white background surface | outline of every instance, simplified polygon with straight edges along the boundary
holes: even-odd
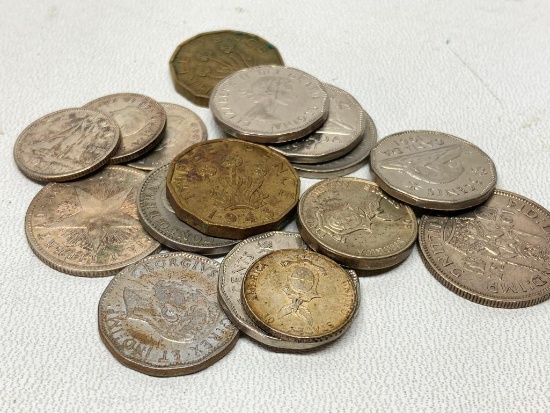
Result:
[[[0,206],[2,270],[0,276],[0,411],[331,411],[542,412],[550,410],[550,355],[549,302],[516,311],[489,308],[461,299],[440,285],[425,269],[416,248],[405,263],[386,273],[361,279],[362,304],[350,330],[338,342],[310,354],[282,354],[268,350],[244,336],[224,359],[199,374],[159,380],[121,366],[99,341],[96,313],[98,299],[111,278],[91,279],[72,277],[49,268],[35,257],[26,243],[23,224],[26,207],[41,187],[18,172],[11,151],[18,135],[30,122],[54,110],[83,104],[102,95],[119,92],[143,93],[161,101],[179,103],[196,111],[206,123],[211,138],[220,134],[208,110],[196,107],[175,92],[167,64],[176,45],[199,32],[220,29],[235,29],[257,33],[278,47],[287,65],[297,67],[352,93],[374,119],[381,137],[407,129],[438,129],[474,142],[494,159],[499,177],[497,187],[525,195],[550,208],[549,154],[550,148],[550,2],[545,0],[365,1],[300,3],[293,1],[100,1],[0,1]],[[365,167],[353,176],[371,177]],[[315,181],[302,179],[303,191]]]

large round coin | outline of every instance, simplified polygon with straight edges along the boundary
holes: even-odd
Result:
[[[225,315],[216,300],[216,293],[219,263],[213,260],[193,254],[181,253],[168,253],[149,257],[132,266],[128,267],[115,276],[104,292],[99,302],[98,319],[100,336],[108,349],[121,363],[140,372],[156,376],[173,376],[194,373],[211,365],[223,357],[234,345],[238,337],[238,331]]]
[[[35,196],[28,209],[25,220],[25,227],[27,238],[32,249],[40,259],[53,268],[66,273],[79,276],[95,277],[111,275],[123,268],[158,250],[161,246],[144,231],[139,221],[136,204],[136,191],[146,174],[133,168],[118,166],[108,166],[97,173],[81,180],[65,183],[52,183],[47,185]]]
[[[321,83],[314,77],[297,69],[280,66],[261,66],[241,70],[220,81],[212,92],[210,107],[217,123],[227,133],[240,139],[262,143],[271,143],[284,142],[301,138],[318,129],[325,121],[329,113],[329,100],[328,95]]]
[[[411,205],[428,209],[453,211],[467,208],[480,204],[491,195],[496,184],[496,169],[490,157],[476,146],[460,138],[439,132],[425,131],[408,131],[391,135],[383,139],[372,149],[370,166],[376,181],[384,191],[396,198]]]
[[[167,176],[167,197],[177,216],[182,220],[203,233],[217,237],[235,239],[243,239],[256,234],[280,228],[292,216],[299,197],[300,182],[298,175],[286,159],[267,147],[234,139],[219,139],[197,144],[178,155],[171,164]]]
[[[339,178],[322,181],[311,187],[301,197],[298,210],[298,225],[301,235],[311,248],[324,254],[342,264],[355,269],[378,269],[390,267],[404,260],[410,253],[417,236],[417,227],[416,218],[411,208],[387,196],[375,183],[357,178]]]
[[[84,107],[100,111],[112,117],[120,127],[121,143],[117,151],[109,162],[113,164],[127,162],[139,157],[151,149],[161,140],[166,121],[166,113],[160,104],[147,96],[129,93],[120,93],[102,97],[88,103]]]
[[[507,191],[495,190],[492,196],[484,203],[473,210],[454,216],[423,216],[420,222],[419,241],[422,258],[431,274],[446,287],[460,296],[480,304],[504,308],[515,308],[531,306],[546,300],[550,297],[550,212],[541,206],[524,197]]]
[[[92,110],[75,108],[58,111],[47,115],[35,121],[22,132],[15,143],[14,156],[16,164],[25,175],[32,179],[43,182],[59,182],[79,178],[96,170],[108,162],[113,153],[117,150],[120,142],[119,127],[111,118],[102,113]]]
[[[138,192],[138,209],[140,221],[148,233],[164,245],[177,250],[198,253],[206,255],[218,255],[228,252],[239,241],[213,237],[203,234],[179,219],[175,214],[166,197],[166,177],[169,165],[164,165],[150,173],[143,182]]]
[[[336,263],[323,255],[307,250],[280,250],[271,253],[257,260],[249,269],[243,280],[242,289],[243,306],[250,317],[267,332],[283,340],[309,343],[330,341],[334,335],[340,336],[352,320],[358,304],[358,297],[355,283],[350,275]]]
[[[239,70],[244,68],[262,65],[284,65],[283,61],[277,49],[270,43],[258,36],[249,33],[227,30],[202,33],[180,44],[174,52],[170,60],[170,69],[177,91],[196,105],[208,106],[210,94],[215,85],[222,79]]]

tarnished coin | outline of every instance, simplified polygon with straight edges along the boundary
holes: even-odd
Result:
[[[112,117],[120,127],[121,143],[117,151],[109,161],[113,164],[127,162],[137,158],[151,149],[160,141],[166,121],[166,113],[160,104],[147,96],[129,93],[120,93],[102,97],[90,102],[83,106],[85,108],[98,110]]]
[[[417,227],[416,218],[411,208],[387,196],[375,183],[357,178],[338,178],[319,182],[308,189],[301,197],[298,209],[298,227],[302,236],[310,247],[351,268],[368,270],[386,268],[397,264],[405,259],[410,253],[417,236]]]
[[[344,176],[353,172],[367,164],[368,159],[371,149],[375,145],[377,138],[377,131],[374,123],[371,117],[363,111],[366,125],[365,132],[358,145],[345,155],[339,158],[326,162],[314,164],[309,164],[291,163],[296,170],[301,177],[317,179],[334,178]]]
[[[146,174],[133,168],[118,166],[109,166],[84,179],[66,183],[49,183],[33,199],[28,209],[25,219],[25,228],[28,241],[32,249],[39,258],[54,269],[70,274],[80,276],[95,277],[111,275],[128,265],[134,263],[159,249],[160,245],[144,231],[139,221],[136,204],[136,191]]]
[[[339,337],[335,334],[325,341],[311,342],[297,342],[282,340],[267,333],[258,327],[247,314],[243,306],[241,299],[242,282],[246,273],[254,261],[274,251],[286,249],[308,249],[300,235],[296,233],[273,231],[248,238],[241,242],[230,251],[223,260],[220,269],[218,288],[218,301],[230,319],[240,330],[261,343],[271,347],[286,350],[305,350],[314,348],[327,343]],[[352,278],[357,294],[359,294],[357,276],[353,270],[347,270]],[[342,328],[341,333],[346,331]]]
[[[460,138],[439,132],[427,131],[407,131],[388,136],[382,140],[372,149],[370,166],[376,181],[384,191],[396,198],[411,205],[428,209],[453,211],[467,208],[480,204],[492,194],[497,179],[495,166],[489,156],[476,146]]]
[[[15,161],[20,170],[27,176],[32,179],[43,182],[60,182],[78,178],[86,175],[98,169],[107,163],[112,155],[118,148],[120,141],[119,127],[111,118],[102,113],[92,110],[74,108],[59,111],[49,114],[35,121],[22,132],[15,143],[14,152]]]
[[[169,165],[164,165],[150,173],[143,182],[138,192],[138,210],[140,221],[147,232],[161,243],[176,250],[192,252],[208,255],[218,255],[228,252],[239,241],[227,239],[210,237],[198,231],[177,218],[166,197],[166,177]]]
[[[178,155],[170,165],[167,176],[167,197],[177,216],[182,220],[201,232],[212,236],[233,239],[243,239],[256,234],[280,228],[293,214],[299,197],[300,183],[299,177],[285,157],[264,146],[234,139],[219,139],[197,144]]]
[[[358,102],[348,93],[343,90],[328,84],[322,84],[327,92],[330,100],[329,113],[328,118],[322,126],[307,137],[287,143],[272,145],[270,147],[283,155],[292,162],[312,164],[313,163],[326,162],[340,157],[351,151],[360,141],[364,135],[366,126],[364,111]]]
[[[297,69],[280,66],[259,66],[238,71],[219,82],[212,92],[210,103],[210,107],[217,123],[227,133],[240,139],[263,143],[271,143],[284,142],[301,138],[318,129],[325,121],[329,113],[329,97],[321,83],[314,77]]]
[[[225,30],[202,33],[182,43],[177,47],[170,60],[170,70],[177,91],[196,105],[208,106],[210,94],[215,85],[222,79],[239,70],[244,68],[262,65],[284,65],[283,61],[277,49],[270,43],[258,36],[249,33],[234,31]]]
[[[176,155],[195,143],[206,141],[207,137],[207,130],[205,125],[199,116],[190,110],[179,105],[168,103],[159,103],[164,108],[167,117],[165,129],[160,143],[152,150],[147,154],[132,162],[127,165],[140,169],[147,170],[152,170],[170,162]]]
[[[243,280],[242,289],[243,306],[252,320],[270,334],[284,340],[298,342],[324,342],[332,339],[334,335],[339,336],[342,330],[347,328],[357,308],[358,297],[353,278],[336,263],[323,255],[307,250],[282,250],[269,253],[256,261],[249,269]]]
[[[235,345],[239,332],[225,315],[217,302],[216,295],[219,263],[211,259],[188,253],[169,253],[148,257],[118,273],[109,284],[100,299],[98,311],[99,332],[103,342],[116,359],[126,366],[147,374],[157,376],[173,376],[194,373],[211,365],[223,357]]]
[[[472,210],[453,216],[434,216],[424,215],[420,221],[419,242],[422,258],[431,274],[447,288],[462,297],[483,305],[505,308],[517,308],[531,306],[546,300],[550,297],[550,212],[534,202],[520,195],[496,189],[491,197],[483,204]]]

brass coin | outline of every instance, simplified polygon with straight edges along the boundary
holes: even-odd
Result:
[[[20,170],[27,176],[32,179],[43,182],[60,182],[78,178],[86,175],[98,169],[108,162],[113,153],[117,150],[120,142],[120,134],[118,125],[109,117],[102,113],[88,109],[73,108],[59,111],[49,114],[35,121],[22,132],[15,143],[14,152],[15,161]]]
[[[161,140],[166,121],[166,113],[159,103],[147,96],[129,93],[120,93],[102,97],[92,101],[82,107],[97,110],[112,117],[120,127],[121,143],[117,151],[110,160],[111,164],[123,163],[137,158],[150,150]]]
[[[272,150],[264,146],[234,139],[218,139],[197,144],[179,154],[170,165],[167,176],[167,198],[178,217],[202,233],[216,237],[234,239],[243,239],[259,233],[277,229],[286,223],[292,216],[299,198],[300,182],[298,175],[286,159]]]
[[[284,340],[300,342],[324,342],[347,327],[353,318],[358,302],[357,292],[352,277],[336,263],[323,255],[307,250],[280,250],[271,253],[257,260],[248,270],[242,285],[242,299],[245,310],[252,319],[267,332]]]
[[[463,298],[488,306],[504,308],[517,308],[531,306],[547,300],[550,296],[550,212],[536,203],[520,195],[496,189],[491,197],[481,205],[472,210],[453,216],[434,216],[424,215],[420,221],[419,236],[419,245],[424,263],[433,276],[446,287]]]
[[[365,270],[386,268],[397,264],[405,259],[410,253],[417,236],[417,227],[416,218],[411,208],[387,196],[375,183],[357,178],[339,178],[322,181],[311,187],[302,195],[298,209],[298,227],[302,236],[311,248],[351,268]]]
[[[196,105],[208,106],[211,91],[220,80],[237,71],[244,68],[262,65],[285,65],[277,49],[270,43],[258,36],[249,33],[234,31],[225,30],[202,33],[187,40],[179,45],[174,52],[169,63],[172,77],[177,91]]]
[[[133,168],[118,166],[108,166],[97,173],[84,179],[65,183],[49,183],[33,199],[28,209],[25,219],[25,228],[28,241],[32,249],[41,260],[54,269],[77,276],[95,277],[111,275],[123,268],[158,250],[161,246],[144,231],[139,221],[136,204],[136,191],[146,174]]]
[[[216,300],[216,291],[219,263],[210,259],[189,253],[169,253],[151,256],[123,270],[113,278],[102,295],[98,309],[98,320],[100,336],[106,346],[116,359],[126,366],[147,374],[157,376],[173,376],[194,373],[211,365],[223,357],[235,344],[238,338],[238,331],[225,315]]]

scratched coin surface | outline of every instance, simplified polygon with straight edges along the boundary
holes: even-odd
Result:
[[[550,212],[536,203],[520,195],[496,189],[491,197],[481,205],[472,210],[453,216],[436,216],[424,215],[420,221],[419,242],[422,258],[432,275],[446,287],[460,296],[480,304],[504,308],[515,308],[531,306],[546,300],[550,297]]]
[[[86,175],[98,169],[107,163],[112,155],[118,148],[120,141],[120,134],[118,125],[109,117],[102,113],[92,110],[73,108],[58,111],[47,115],[35,121],[20,134],[14,146],[14,156],[16,164],[25,175],[32,179],[43,182],[60,182],[78,178]]]
[[[129,93],[119,93],[102,97],[88,103],[82,107],[89,109],[95,109],[112,117],[120,127],[121,141],[117,151],[109,161],[113,164],[127,162],[137,158],[153,148],[161,140],[166,121],[166,114],[163,108],[159,103],[147,96]]]
[[[270,147],[285,156],[292,162],[303,163],[315,163],[326,162],[341,157],[356,147],[364,135],[366,126],[365,113],[360,104],[348,93],[343,90],[328,84],[322,84],[327,92],[330,100],[329,113],[328,118],[322,126],[307,137],[287,143],[270,145]]]
[[[325,180],[310,187],[301,197],[298,209],[298,227],[302,236],[311,248],[351,268],[365,270],[386,268],[397,264],[405,259],[410,253],[417,236],[417,225],[416,218],[411,208],[387,196],[375,183],[362,179],[349,177]]]
[[[336,159],[326,162],[311,164],[304,164],[293,162],[291,163],[300,176],[307,178],[320,179],[341,177],[356,171],[367,164],[368,158],[372,148],[375,144],[377,140],[377,132],[376,127],[371,117],[365,111],[364,114],[366,126],[364,134],[357,146],[348,153]]]
[[[311,349],[335,340],[340,335],[334,335],[328,340],[316,342],[297,342],[282,340],[267,333],[260,328],[250,319],[243,306],[241,299],[242,282],[246,273],[254,261],[274,251],[286,249],[308,249],[306,245],[299,234],[287,232],[273,231],[251,237],[241,242],[236,246],[224,257],[220,269],[218,288],[218,301],[231,321],[242,331],[259,342],[268,346],[284,350],[304,350]],[[356,291],[359,296],[358,279],[354,271],[347,270],[352,278]],[[342,328],[341,333],[346,331]]]
[[[199,116],[190,110],[179,105],[168,103],[160,103],[166,113],[166,124],[161,141],[155,148],[145,155],[127,164],[138,169],[148,170],[152,170],[170,162],[176,155],[195,143],[206,141],[207,137],[207,131],[205,125]]]
[[[259,233],[277,229],[284,225],[292,216],[299,198],[300,184],[299,177],[286,158],[265,146],[234,139],[218,139],[197,144],[178,155],[170,165],[167,176],[167,197],[177,216],[182,220],[203,233],[217,237],[235,239],[243,239]]]
[[[407,131],[388,136],[382,140],[372,149],[370,166],[376,181],[384,191],[396,198],[411,205],[428,209],[453,211],[467,208],[480,204],[491,195],[496,184],[497,175],[494,164],[487,154],[474,145],[460,138],[439,132],[427,131]]]
[[[242,299],[245,310],[252,320],[270,334],[283,340],[298,342],[324,342],[331,339],[334,335],[341,336],[341,330],[346,329],[352,320],[358,304],[358,297],[355,283],[350,274],[329,258],[312,251],[300,249],[273,251],[254,262],[245,275],[242,286]]]
[[[33,199],[28,209],[25,220],[25,228],[28,241],[32,249],[39,258],[54,269],[73,275],[92,277],[112,275],[121,269],[158,250],[161,246],[144,231],[139,221],[136,203],[137,189],[146,175],[143,171],[121,166],[109,166],[84,179],[65,183],[49,183]]]
[[[273,143],[290,141],[306,136],[320,127],[325,121],[329,113],[329,100],[328,95],[321,83],[311,75],[294,68],[279,66],[259,66],[241,70],[220,81],[213,90],[210,101],[210,108],[218,125],[227,133],[240,139],[263,143]]]
[[[194,373],[211,365],[223,357],[235,345],[239,332],[222,311],[216,298],[219,263],[211,259],[188,253],[168,253],[148,257],[122,271],[113,278],[102,295],[99,303],[98,318],[100,336],[106,346],[116,359],[126,366],[147,374],[157,376],[173,376]]]
[[[228,239],[211,237],[198,231],[177,218],[166,197],[166,177],[169,165],[164,165],[150,173],[143,182],[138,192],[138,210],[140,221],[147,232],[154,238],[163,244],[173,249],[207,255],[217,255],[227,253],[238,241]]]
[[[202,33],[187,40],[179,45],[174,52],[170,60],[170,70],[177,91],[196,105],[208,106],[211,91],[218,82],[231,74],[243,68],[265,65],[284,65],[283,61],[277,49],[270,43],[258,36],[244,32],[225,30]]]

